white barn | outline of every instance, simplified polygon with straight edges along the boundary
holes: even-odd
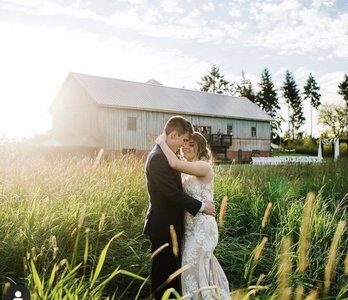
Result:
[[[179,88],[166,87],[154,80],[144,83],[88,75],[76,73],[69,73],[51,106],[50,111],[53,115],[52,128],[52,137],[45,145],[88,149],[93,150],[101,148],[110,153],[134,153],[139,156],[143,156],[153,147],[155,137],[162,132],[164,124],[172,115],[181,115],[191,121],[195,128],[205,134],[214,153],[223,153],[230,159],[235,159],[239,161],[249,161],[252,154],[269,156],[271,145],[271,117],[248,99],[243,97],[235,97]]]

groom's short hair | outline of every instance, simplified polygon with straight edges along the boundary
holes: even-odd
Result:
[[[164,129],[167,135],[169,135],[172,131],[176,130],[180,136],[188,132],[191,134],[194,132],[193,127],[191,123],[187,120],[181,116],[173,116],[167,121],[164,127]]]

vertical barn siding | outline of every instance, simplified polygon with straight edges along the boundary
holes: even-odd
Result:
[[[104,148],[118,150],[126,149],[147,150],[151,150],[154,144],[154,140],[157,135],[161,133],[166,122],[173,114],[158,112],[143,111],[120,109],[104,107],[99,107],[98,112],[99,140],[101,141]],[[227,124],[233,124],[233,141],[230,150],[237,151],[240,149],[244,151],[260,150],[261,151],[269,151],[270,147],[270,123],[262,121],[255,121],[197,116],[186,115],[185,117],[194,125],[203,126],[212,126],[212,133],[216,133],[220,129],[222,133],[227,133]],[[127,127],[127,121],[128,117],[136,117],[136,131],[130,131]],[[251,137],[251,127],[256,127],[257,133],[256,137]]]

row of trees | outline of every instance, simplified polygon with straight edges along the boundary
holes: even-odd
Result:
[[[306,119],[305,118],[303,109],[304,101],[309,101],[311,109],[311,130],[310,135],[312,138],[313,126],[313,109],[318,109],[321,104],[321,99],[320,88],[312,74],[310,73],[303,88],[303,92],[301,92],[291,72],[287,70],[282,85],[279,90],[275,88],[269,70],[266,68],[262,71],[260,80],[258,84],[259,88],[258,92],[255,91],[250,80],[246,78],[243,71],[240,83],[230,82],[221,71],[218,66],[213,65],[206,76],[205,74],[198,83],[201,91],[246,97],[257,105],[276,120],[272,123],[272,132],[274,139],[279,134],[281,123],[285,121],[280,114],[280,106],[279,97],[283,97],[288,109],[288,132],[286,133],[292,140],[304,134],[300,130]],[[338,85],[338,92],[343,98],[346,104],[345,111],[345,119],[347,127],[348,93],[348,75],[346,74],[343,81]],[[331,107],[324,106],[326,109]],[[280,90],[280,96],[278,94]]]

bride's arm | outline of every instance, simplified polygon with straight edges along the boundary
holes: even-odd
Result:
[[[202,161],[198,161],[190,162],[180,160],[176,155],[169,147],[166,143],[164,135],[161,135],[156,139],[156,143],[160,146],[163,152],[167,158],[170,166],[174,169],[184,173],[200,177],[203,177],[212,174],[212,168],[210,164],[206,162]]]

